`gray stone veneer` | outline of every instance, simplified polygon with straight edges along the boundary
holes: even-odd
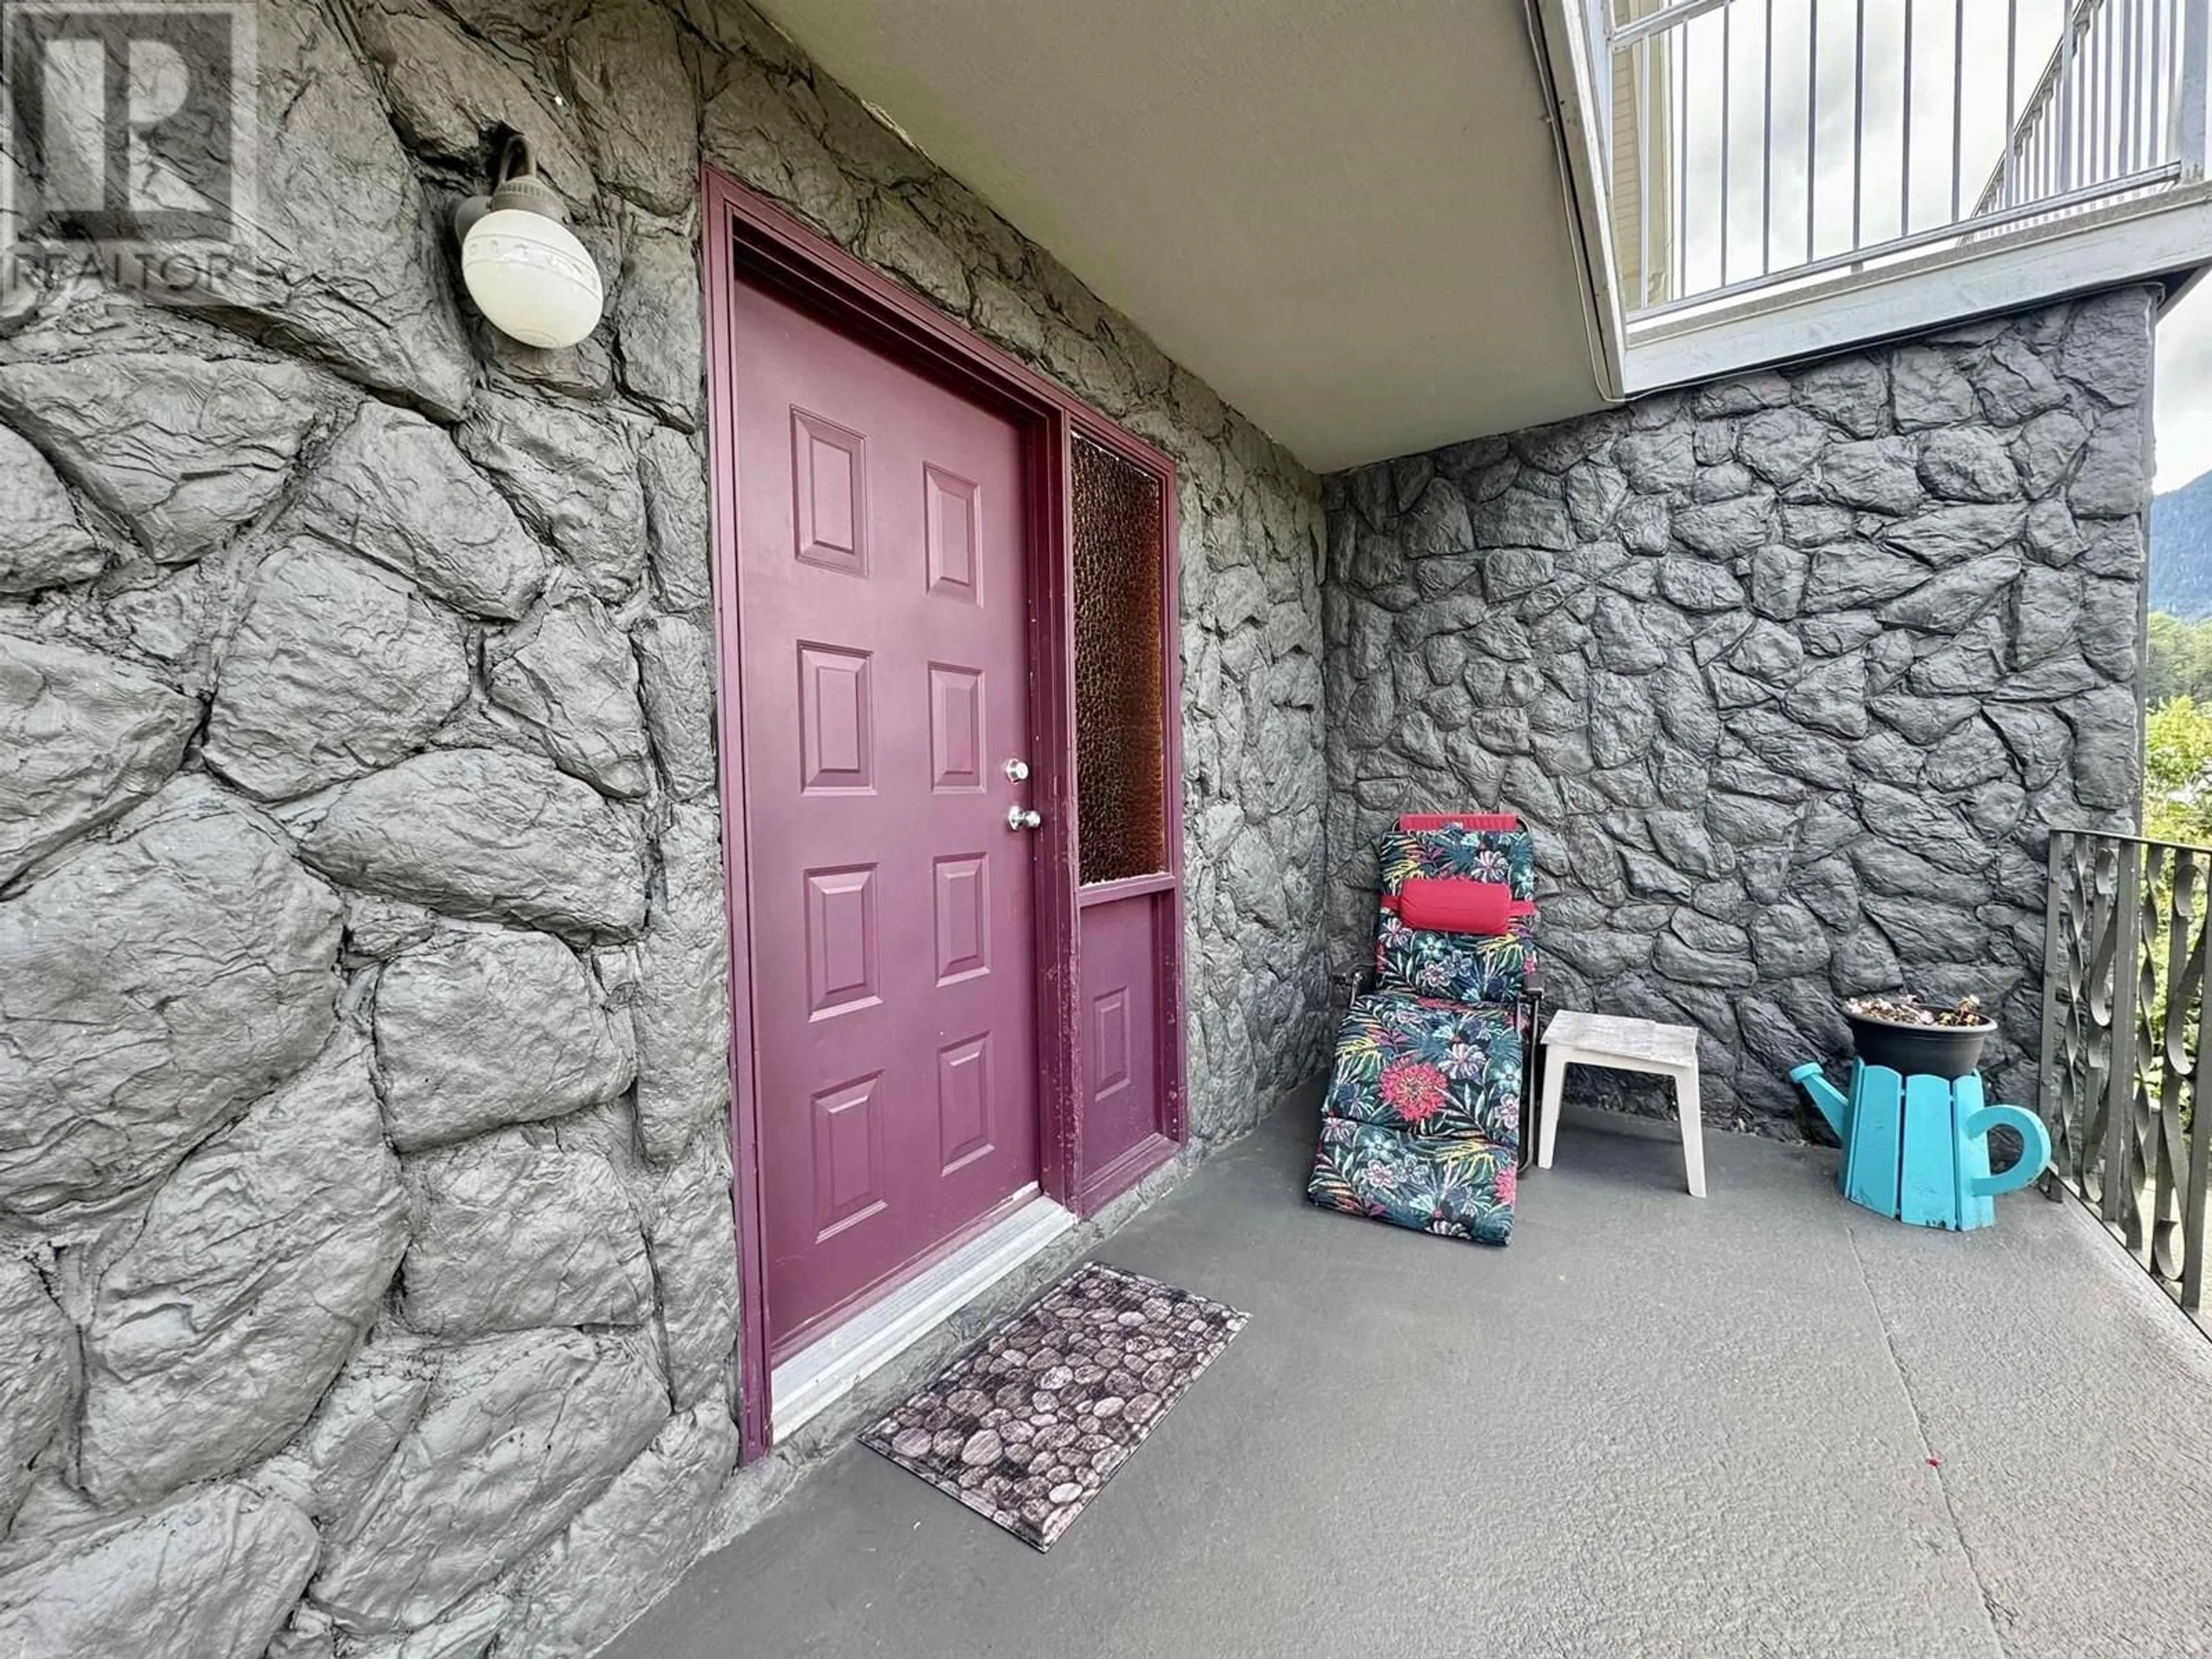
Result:
[[[638,0],[272,0],[260,7],[262,252],[210,308],[161,310],[68,285],[35,287],[0,307],[0,1652],[168,1659],[449,1659],[590,1651],[705,1547],[748,1521],[842,1425],[836,1419],[734,1474],[737,1279],[728,1189],[726,967],[714,750],[696,204],[702,158],[750,184],[1162,447],[1181,463],[1192,1128],[1198,1147],[1247,1127],[1324,1053],[1318,481],[738,4]],[[540,354],[505,343],[458,299],[450,204],[481,185],[490,131],[524,131],[607,278],[608,320],[578,349]],[[1091,1227],[908,1362],[909,1376],[1096,1236]]]
[[[1941,999],[1978,994],[2002,1021],[1986,1068],[2002,1097],[2032,1102],[2039,1013],[2045,827],[2130,825],[2141,787],[2138,666],[2150,449],[2151,294],[2135,289],[1780,374],[1765,373],[1505,438],[1483,440],[1331,477],[1326,617],[1333,952],[1356,959],[1373,930],[1371,839],[1401,810],[1498,804],[1526,814],[1538,841],[1544,982],[1559,1003],[1695,1025],[1709,1121],[1792,1135],[1807,1123],[1788,1067],[1847,1052],[1840,998],[1904,985]]]

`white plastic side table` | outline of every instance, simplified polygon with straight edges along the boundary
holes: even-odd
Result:
[[[1546,1066],[1540,1113],[1538,1167],[1551,1168],[1565,1070],[1569,1065],[1582,1065],[1667,1076],[1674,1081],[1688,1191],[1700,1199],[1705,1195],[1696,1033],[1693,1029],[1638,1018],[1561,1011],[1553,1015],[1543,1033]]]

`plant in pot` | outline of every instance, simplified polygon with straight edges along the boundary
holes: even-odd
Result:
[[[1828,1083],[1817,1060],[1797,1066],[1790,1075],[1809,1096],[1844,1149],[1838,1185],[1850,1200],[1905,1223],[1964,1231],[1990,1225],[1996,1219],[1992,1199],[2026,1184],[2045,1168],[2051,1152],[2047,1130],[2030,1111],[2016,1105],[1987,1103],[1976,1067],[1984,1044],[1996,1029],[1972,996],[1948,1006],[1929,1006],[1907,993],[1853,998],[1844,1007],[1857,1056],[1848,1092]],[[1993,1135],[2016,1139],[2019,1150],[2002,1170],[1996,1170],[2007,1146],[1990,1145]]]
[[[1949,1006],[1929,1006],[1910,991],[1854,998],[1846,1002],[1844,1011],[1857,1057],[1868,1065],[1885,1066],[1904,1076],[1929,1074],[1953,1081],[1974,1073],[1983,1046],[1996,1029],[1972,995]]]

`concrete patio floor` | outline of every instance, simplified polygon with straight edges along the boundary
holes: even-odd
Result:
[[[1286,1112],[1213,1161],[1096,1254],[1250,1310],[1251,1323],[1048,1556],[1041,1555],[870,1452],[848,1445],[733,1547],[702,1562],[607,1651],[623,1659],[1155,1656],[1407,1655],[2187,1655],[2212,1653],[2212,1346],[2076,1207],[2027,1193],[2001,1200],[1996,1229],[1959,1236],[1904,1228],[1846,1205],[1833,1189],[1836,1154],[1728,1134],[1708,1137],[1709,1200],[1683,1193],[1679,1145],[1626,1120],[1583,1118],[1563,1125],[1556,1168],[1525,1180],[1513,1246],[1490,1251],[1313,1210],[1300,1197],[1313,1124]]]

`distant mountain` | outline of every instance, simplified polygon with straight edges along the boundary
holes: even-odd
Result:
[[[2181,488],[2154,497],[2149,520],[2150,609],[2194,620],[2212,617],[2212,473],[2206,473]]]

